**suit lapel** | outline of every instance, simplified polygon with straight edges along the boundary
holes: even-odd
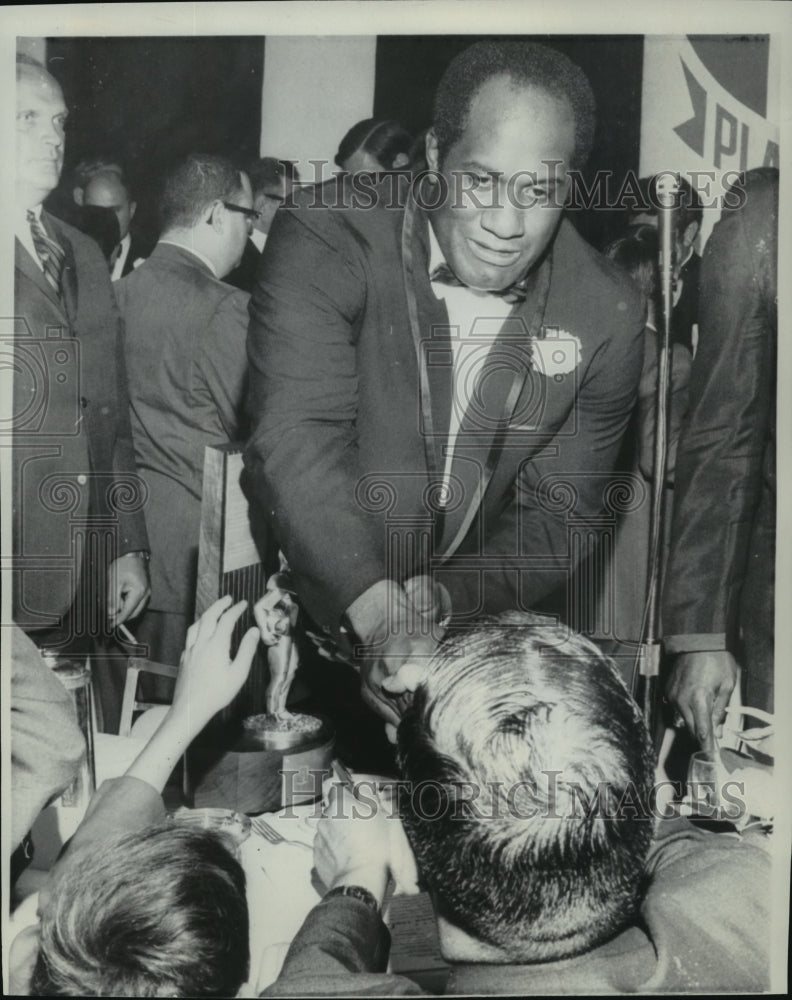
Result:
[[[41,268],[21,242],[16,238],[15,243],[15,264],[18,270],[29,280],[34,283],[39,291],[50,301],[52,305],[62,316],[65,321],[69,321],[63,303],[45,277]]]
[[[434,296],[428,276],[428,221],[417,205],[410,191],[405,211],[402,234],[402,268],[411,330],[414,342],[419,373],[421,418],[420,425],[423,437],[427,468],[432,479],[442,476],[445,461],[443,447],[447,439],[453,388],[453,357],[450,340],[448,315],[444,304]]]
[[[445,560],[450,557],[465,537],[479,509],[502,448],[509,424],[531,368],[533,342],[542,336],[542,325],[549,291],[552,266],[552,254],[548,253],[534,273],[525,300],[515,306],[503,321],[479,374],[476,392],[462,418],[450,469],[452,497],[457,491],[462,499],[458,505],[451,504],[446,513],[438,551]]]

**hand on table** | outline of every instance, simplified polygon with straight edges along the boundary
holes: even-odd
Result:
[[[328,793],[322,819],[319,821],[314,846],[314,864],[318,875],[328,890],[340,885],[358,885],[370,891],[381,905],[391,873],[399,886],[414,887],[417,883],[417,871],[414,859],[400,821],[381,805],[374,812],[370,798],[360,802],[344,785],[332,784]]]
[[[720,737],[727,706],[739,676],[739,668],[733,656],[726,650],[681,653],[676,657],[666,689],[667,700],[681,715],[688,729],[696,738],[702,749],[710,753],[715,753],[715,736]]]
[[[129,553],[111,562],[108,572],[107,608],[108,621],[111,626],[116,627],[128,620],[136,618],[143,610],[150,596],[149,576],[147,562],[136,553]]]

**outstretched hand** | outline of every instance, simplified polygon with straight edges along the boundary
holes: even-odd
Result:
[[[231,596],[226,596],[213,603],[188,630],[171,709],[172,717],[188,720],[190,728],[196,735],[212,717],[230,703],[239,691],[247,678],[259,638],[259,631],[255,626],[248,629],[241,641],[236,656],[231,660],[230,653],[231,636],[237,622],[246,609],[248,602],[242,601],[232,606]]]
[[[739,668],[733,656],[726,650],[682,653],[676,657],[668,683],[666,696],[670,704],[677,709],[689,730],[704,751],[715,753],[715,739],[724,719],[727,706],[739,676]]]
[[[177,679],[173,702],[159,727],[127,771],[127,776],[143,780],[161,792],[179,757],[183,755],[192,741],[216,713],[229,704],[239,691],[248,675],[259,637],[258,628],[249,628],[240,644],[236,657],[230,658],[230,644],[234,627],[247,606],[246,600],[231,606],[232,597],[226,596],[213,603],[189,629]]]

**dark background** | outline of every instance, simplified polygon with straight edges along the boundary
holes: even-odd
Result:
[[[81,159],[101,155],[123,160],[138,199],[137,229],[154,240],[157,230],[155,206],[161,179],[168,167],[188,151],[219,152],[241,161],[258,155],[264,51],[261,36],[209,38],[47,38],[48,66],[63,87],[70,114],[63,182],[48,204],[56,214],[67,214],[71,197],[70,172]],[[638,169],[643,36],[530,36],[532,40],[543,41],[570,56],[589,77],[597,100],[598,124],[593,152],[585,173],[587,182],[599,168],[613,170],[617,184],[627,171]],[[397,119],[410,133],[417,134],[430,125],[433,92],[450,59],[481,36],[379,36],[377,40],[374,116]],[[617,225],[612,212],[574,212],[576,225],[591,242],[601,247]],[[299,108],[288,108],[284,113],[299,114]]]
[[[243,161],[258,155],[261,123],[261,95],[263,74],[262,37],[184,38],[124,38],[47,38],[47,66],[61,84],[70,111],[62,182],[50,205],[56,214],[67,214],[71,200],[70,172],[81,159],[103,155],[123,162],[138,200],[137,229],[152,240],[157,236],[156,204],[161,177],[175,161],[190,151],[221,153]]]

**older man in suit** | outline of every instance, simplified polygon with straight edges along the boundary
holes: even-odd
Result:
[[[167,178],[160,208],[164,232],[148,260],[116,285],[117,300],[125,323],[125,354],[129,377],[132,426],[137,464],[150,492],[146,515],[152,545],[152,601],[135,635],[149,645],[153,659],[178,665],[194,603],[205,446],[227,443],[238,439],[239,417],[247,366],[245,352],[248,295],[221,280],[239,261],[255,214],[249,180],[222,157],[191,153]]]
[[[64,153],[64,124],[68,113],[59,84],[40,64],[22,55],[17,62],[17,121],[14,372],[13,395],[13,617],[39,643],[67,648],[72,639],[99,634],[139,614],[148,598],[148,542],[142,510],[144,493],[135,471],[118,316],[105,260],[95,242],[42,210],[42,202],[58,183]],[[101,690],[108,678],[102,669],[95,675]]]
[[[426,153],[432,175],[401,198],[394,184],[376,188],[342,187],[332,205],[322,204],[323,190],[276,218],[252,298],[249,336],[251,440],[246,453],[247,489],[271,521],[308,612],[328,634],[376,652],[362,661],[365,699],[391,722],[397,714],[381,686],[406,658],[429,653],[436,641],[417,611],[447,602],[408,581],[429,576],[446,587],[457,620],[510,607],[531,607],[565,584],[575,559],[568,524],[597,514],[635,398],[642,362],[643,306],[638,293],[561,218],[570,169],[586,159],[593,135],[593,96],[582,72],[557,51],[522,43],[478,43],[453,62],[440,84]]]

